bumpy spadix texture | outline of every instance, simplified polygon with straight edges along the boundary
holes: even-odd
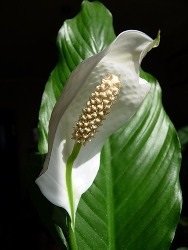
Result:
[[[122,33],[104,50],[82,62],[71,74],[60,98],[56,104],[52,113],[49,126],[49,134],[48,153],[44,163],[44,167],[36,182],[43,193],[49,201],[56,205],[65,208],[71,217],[71,215],[66,183],[66,165],[67,159],[72,151],[75,140],[71,139],[73,136],[77,141],[86,142],[80,137],[80,133],[85,136],[85,132],[76,132],[82,127],[82,123],[84,119],[85,112],[89,115],[89,110],[92,106],[92,100],[96,100],[98,93],[103,93],[99,84],[96,91],[96,86],[110,73],[116,76],[120,76],[121,86],[120,91],[115,103],[110,107],[110,111],[108,115],[97,115],[98,118],[105,118],[97,132],[93,138],[92,137],[95,131],[95,127],[91,128],[91,124],[87,126],[91,133],[88,137],[91,141],[82,146],[78,156],[74,162],[72,173],[72,183],[75,213],[81,196],[92,184],[97,174],[100,164],[100,155],[102,147],[109,136],[127,122],[135,113],[139,108],[149,91],[151,86],[146,80],[140,78],[139,73],[140,65],[142,60],[149,50],[158,45],[159,38],[153,40],[145,34],[139,31],[130,30]],[[85,106],[88,110],[81,113]],[[94,97],[90,96],[93,91]],[[95,126],[97,121],[100,123],[99,120],[95,120]],[[106,102],[103,98],[103,104]],[[75,127],[75,132],[72,128]]]
[[[110,111],[110,109],[112,105],[115,101],[119,93],[120,87],[121,85],[118,76],[111,74],[108,75],[108,76],[102,79],[101,83],[97,86],[95,90],[91,95],[89,99],[86,104],[86,107],[82,110],[82,114],[80,115],[79,119],[74,128],[73,137],[72,137],[76,142],[84,144],[84,146],[87,141],[90,141],[97,131],[98,127],[102,125],[102,122]]]

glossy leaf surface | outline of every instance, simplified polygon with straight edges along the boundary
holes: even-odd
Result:
[[[51,114],[53,108],[70,74],[77,65],[85,59],[101,51],[114,40],[115,36],[112,24],[112,15],[103,5],[98,2],[91,3],[87,1],[83,1],[82,4],[81,9],[78,15],[72,19],[65,21],[63,25],[59,31],[57,38],[57,45],[59,53],[59,59],[57,65],[51,73],[45,88],[42,98],[39,114],[39,121],[38,125],[39,135],[39,140],[38,147],[41,154],[47,153],[48,147],[48,129],[49,121]]]
[[[109,138],[103,148],[100,169],[96,178],[90,189],[82,196],[76,216],[76,236],[79,250],[106,249],[110,250],[161,249],[168,249],[173,238],[179,218],[181,206],[181,191],[179,185],[179,170],[181,159],[178,137],[172,123],[163,108],[161,101],[161,92],[160,87],[156,80],[148,74],[141,72],[142,78],[148,78],[152,85],[151,91],[138,111],[128,123]],[[80,13],[74,18],[65,22],[58,34],[57,42],[59,53],[59,62],[52,72],[46,85],[42,99],[39,116],[39,154],[47,153],[48,125],[52,110],[72,70],[83,60],[105,48],[115,37],[112,25],[112,16],[104,6],[98,2],[83,1]],[[56,224],[66,215],[55,208],[52,215]],[[60,233],[53,232],[64,243],[64,236]],[[48,212],[49,220],[53,222]],[[40,205],[37,199],[38,207]],[[68,233],[64,231],[64,235]]]
[[[152,90],[135,116],[122,128],[109,138],[104,147],[102,152],[100,169],[98,175],[90,189],[83,196],[78,208],[76,225],[78,244],[83,249],[149,249],[168,249],[172,241],[179,218],[179,214],[181,206],[181,193],[179,185],[180,148],[178,139],[174,128],[162,106],[161,99],[161,91],[159,86],[156,82],[152,84]]]

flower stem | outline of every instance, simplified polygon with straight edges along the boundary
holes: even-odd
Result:
[[[74,228],[75,230],[75,217],[74,198],[72,181],[72,170],[74,162],[76,159],[78,155],[82,145],[81,143],[75,143],[72,151],[68,158],[66,166],[66,181],[68,196],[69,200],[71,217],[71,221],[69,221],[69,233],[71,249],[76,250],[77,248],[76,240],[75,235]]]

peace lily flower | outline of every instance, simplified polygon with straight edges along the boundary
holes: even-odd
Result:
[[[136,112],[150,90],[150,84],[139,76],[140,65],[145,55],[154,47],[158,46],[159,42],[159,36],[154,40],[142,32],[135,30],[129,30],[121,33],[105,50],[87,59],[77,66],[70,76],[64,89],[60,97],[53,110],[49,125],[49,136],[48,153],[44,163],[43,169],[36,182],[44,196],[52,203],[65,209],[71,217],[72,224],[74,228],[75,214],[81,196],[92,184],[97,174],[100,164],[100,156],[101,150],[107,138],[114,132],[127,122]]]

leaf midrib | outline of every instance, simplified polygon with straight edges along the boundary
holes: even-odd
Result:
[[[115,229],[114,224],[115,226],[114,219],[114,201],[113,182],[113,177],[111,163],[111,149],[109,139],[105,144],[104,148],[103,149],[103,161],[105,162],[104,167],[106,166],[105,170],[106,172],[106,200],[107,218],[107,226],[108,242],[109,242],[108,246],[108,250],[114,250],[116,249],[115,244]]]

